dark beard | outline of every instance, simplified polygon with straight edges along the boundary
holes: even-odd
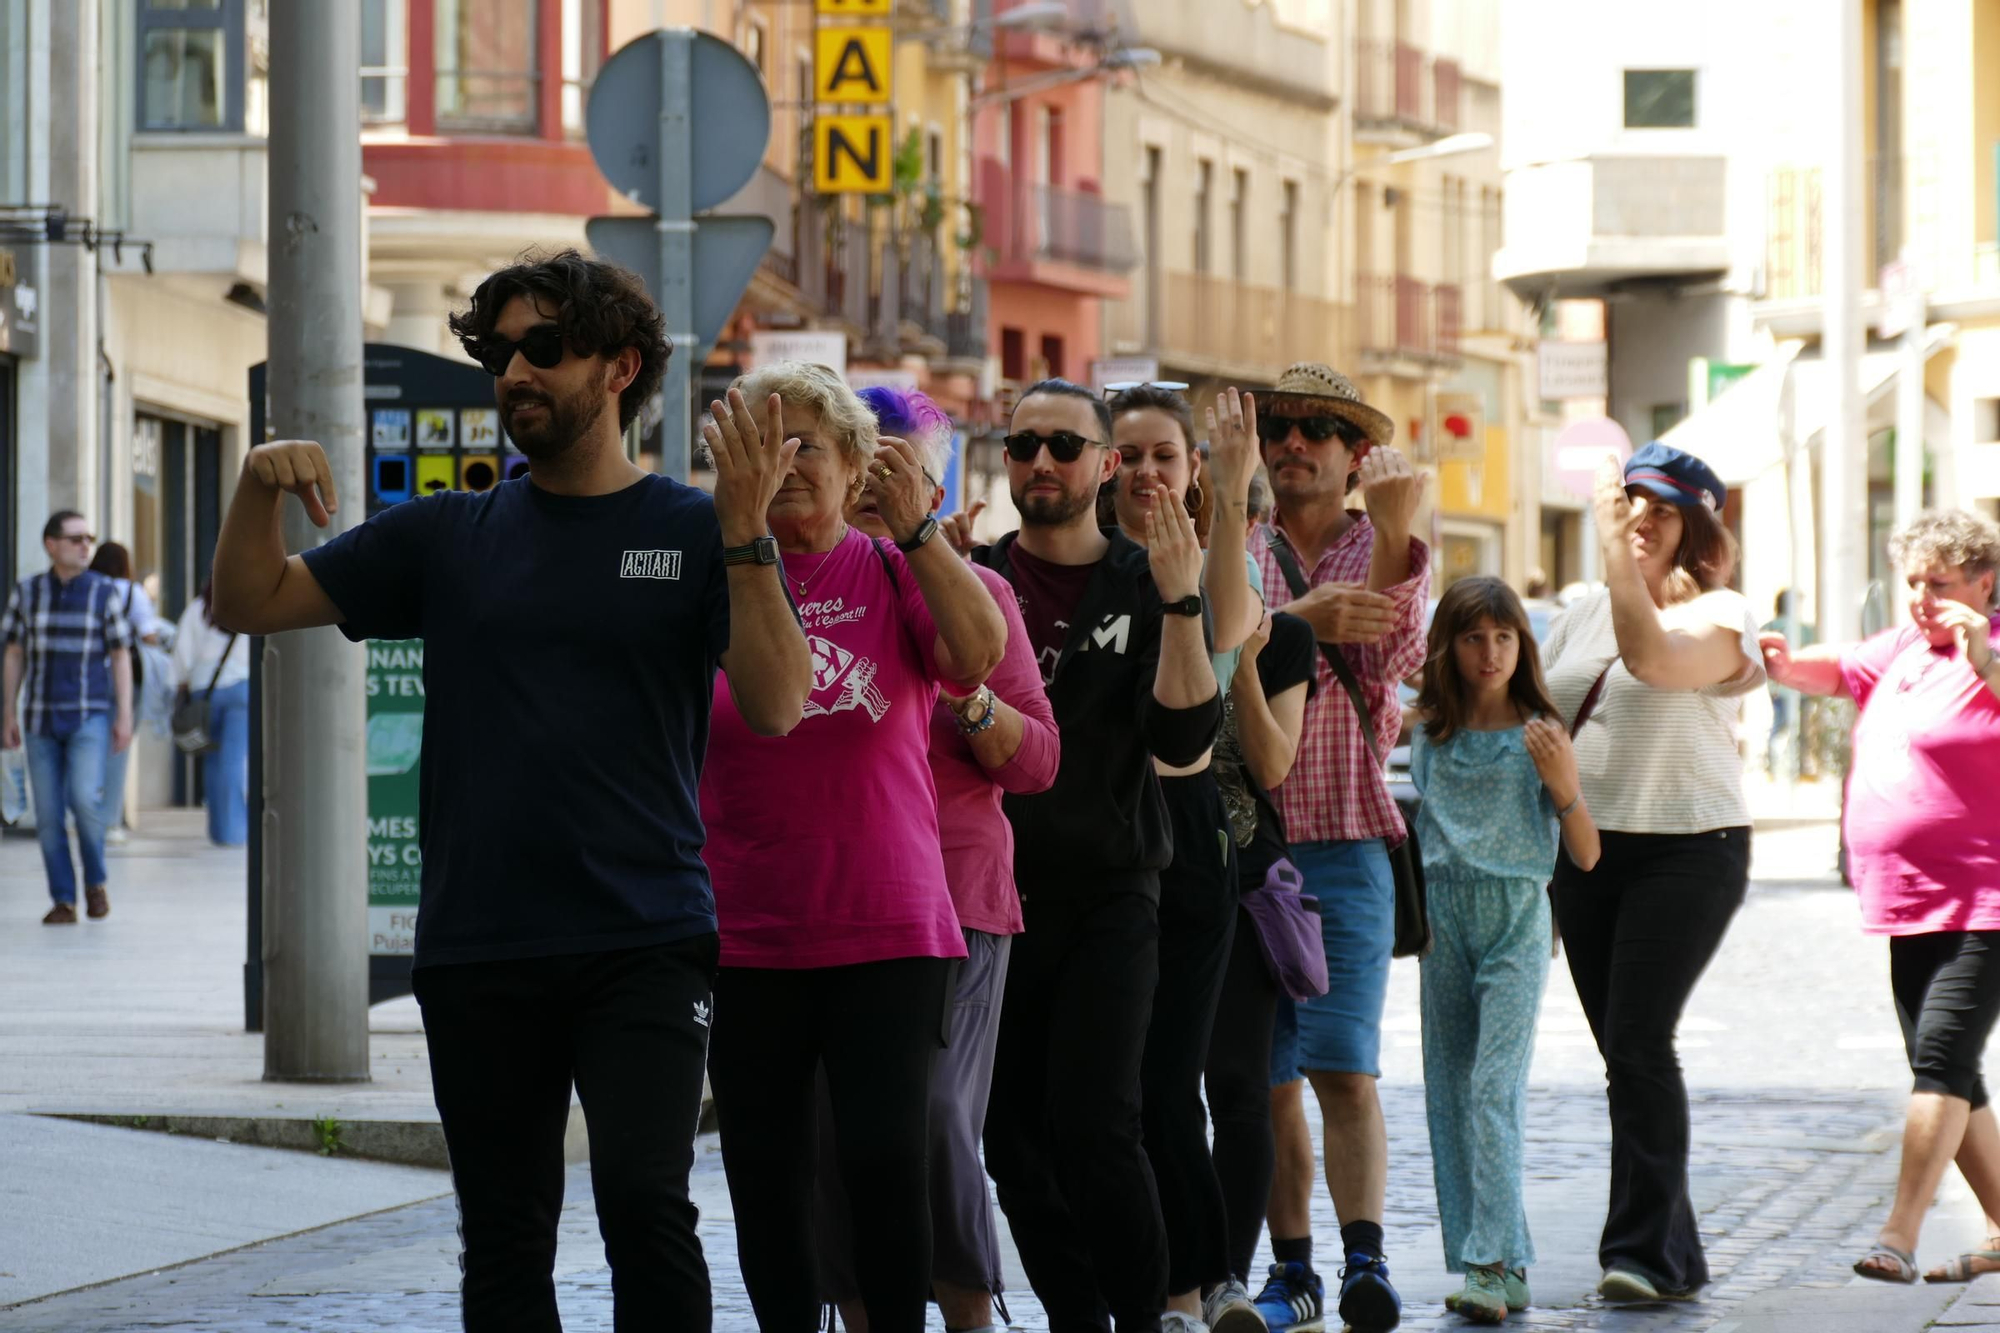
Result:
[[[595,425],[605,406],[603,396],[586,391],[560,399],[530,391],[517,391],[502,404],[501,411],[506,433],[517,449],[531,461],[546,462],[559,458],[575,446]],[[515,409],[528,404],[539,404],[545,408],[543,419],[524,427],[517,425],[514,418]]]
[[[1055,496],[1048,495],[1018,496],[1013,497],[1023,525],[1037,527],[1065,527],[1081,514],[1094,510],[1096,504],[1095,495],[1081,496],[1065,492]]]

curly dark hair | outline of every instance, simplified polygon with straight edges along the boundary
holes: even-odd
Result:
[[[628,346],[640,353],[640,371],[619,396],[620,429],[628,427],[659,386],[672,349],[662,315],[636,275],[619,266],[566,249],[552,255],[526,252],[513,264],[488,276],[474,292],[469,307],[450,316],[449,328],[476,361],[481,344],[492,335],[501,312],[513,298],[523,295],[542,308],[554,308],[555,320],[572,350],[579,355],[615,354]]]

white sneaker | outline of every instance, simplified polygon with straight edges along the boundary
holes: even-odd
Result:
[[[105,838],[107,846],[120,847],[126,845],[128,838],[126,830],[122,827],[114,827],[106,831]]]
[[[1161,1325],[1162,1333],[1211,1333],[1209,1325],[1197,1318],[1178,1311],[1169,1311],[1162,1316]]]
[[[1216,1288],[1204,1303],[1204,1318],[1213,1333],[1268,1333],[1268,1325],[1251,1301],[1244,1285],[1232,1278]]]

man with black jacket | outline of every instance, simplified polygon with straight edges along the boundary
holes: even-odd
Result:
[[[1158,977],[1158,876],[1173,860],[1168,816],[1152,760],[1182,768],[1199,760],[1216,739],[1222,712],[1202,615],[1200,548],[1180,497],[1162,491],[1149,521],[1150,551],[1095,523],[1095,496],[1117,468],[1110,413],[1101,397],[1065,380],[1044,380],[1022,396],[1006,441],[1010,489],[1023,526],[972,556],[1013,583],[1063,738],[1061,767],[1050,791],[1004,801],[1016,835],[1016,874],[1027,924],[1009,966],[986,1132],[987,1164],[1032,1285],[1056,1333],[1084,1330],[1157,1331],[1167,1295],[1167,1249],[1156,1186],[1140,1139],[1140,1063]]]

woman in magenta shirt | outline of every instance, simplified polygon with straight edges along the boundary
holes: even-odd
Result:
[[[1850,869],[1868,932],[1889,935],[1894,1000],[1914,1078],[1895,1204],[1874,1249],[1854,1266],[1864,1278],[1913,1283],[1918,1233],[1947,1165],[1955,1159],[1988,1218],[1986,1245],[1928,1274],[1935,1281],[1962,1281],[2000,1267],[2000,1134],[1980,1072],[1983,1050],[2000,1009],[2000,715],[2000,669],[1993,626],[2000,526],[1962,510],[1921,514],[1890,542],[1890,555],[1907,580],[1912,623],[1857,644],[1790,650],[1780,634],[1762,636],[1770,679],[1806,693],[1850,697],[1860,706],[1845,817]]]
[[[767,514],[776,545],[724,555],[781,564],[806,634],[815,676],[800,724],[785,737],[758,736],[734,707],[726,680],[716,686],[710,742],[699,791],[721,942],[709,1063],[745,1283],[761,1327],[801,1330],[818,1326],[812,1212],[816,1076],[823,1065],[839,1144],[839,1169],[855,1209],[855,1262],[860,1297],[875,1333],[916,1333],[924,1327],[932,1271],[926,1152],[930,1069],[946,1033],[954,967],[967,954],[940,857],[937,802],[928,755],[939,687],[958,697],[974,692],[1003,657],[1008,625],[991,595],[939,534],[921,458],[907,441],[879,438],[873,420],[844,382],[825,367],[782,361],[737,382],[747,403],[782,402],[782,428],[796,453]],[[777,428],[716,404],[702,428],[710,441]],[[871,540],[844,516],[863,493],[872,496],[892,540]]]
[[[942,696],[930,719],[929,763],[936,790],[945,877],[967,950],[953,997],[949,1040],[931,1075],[929,1132],[933,1291],[947,1329],[983,1329],[994,1325],[993,1297],[1003,1289],[998,1239],[980,1150],[1012,938],[1024,929],[1013,873],[1014,837],[1000,804],[1004,793],[1030,794],[1048,789],[1060,763],[1057,727],[1011,585],[993,571],[970,565],[994,598],[1009,627],[1005,654],[982,688],[962,697]],[[818,1200],[820,1256],[824,1292],[853,1333],[870,1333],[853,1270],[854,1214],[832,1166],[838,1149],[823,1123]],[[858,393],[883,434],[914,444],[938,505],[953,445],[949,415],[921,392],[872,387]],[[891,536],[873,496],[864,495],[849,516],[850,524],[875,538]]]

